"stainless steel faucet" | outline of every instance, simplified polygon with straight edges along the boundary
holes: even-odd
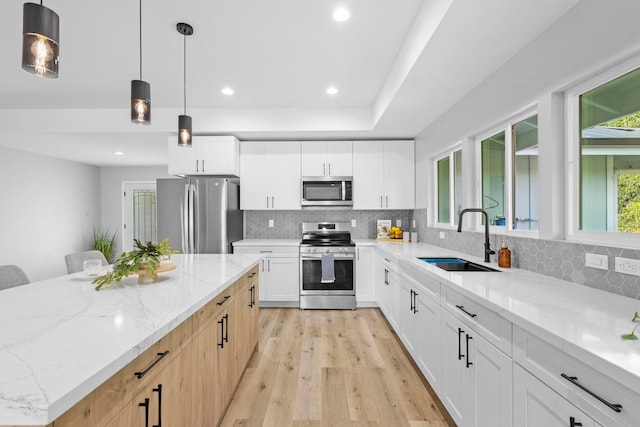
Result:
[[[458,227],[457,231],[460,232],[462,231],[462,223],[463,215],[468,212],[478,212],[483,214],[485,219],[485,239],[484,262],[490,262],[490,255],[495,254],[495,251],[491,250],[490,246],[489,235],[489,219],[486,210],[479,208],[468,208],[462,210],[459,215]]]

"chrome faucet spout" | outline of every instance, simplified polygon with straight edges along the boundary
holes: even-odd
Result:
[[[485,224],[485,243],[484,258],[484,262],[490,262],[490,255],[495,254],[495,251],[491,250],[490,246],[489,235],[489,221],[488,214],[485,209],[479,208],[468,208],[462,210],[459,215],[458,227],[457,232],[462,232],[462,225],[463,215],[468,212],[478,212],[484,214]]]

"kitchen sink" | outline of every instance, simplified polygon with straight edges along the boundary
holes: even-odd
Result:
[[[422,261],[436,266],[446,271],[475,272],[499,272],[499,270],[459,258],[417,258]]]

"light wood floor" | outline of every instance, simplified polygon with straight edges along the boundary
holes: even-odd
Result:
[[[435,401],[420,374],[404,352],[401,345],[378,309],[336,310],[311,310],[262,308],[260,312],[260,336],[258,348],[251,359],[221,426],[314,427],[337,427],[454,426],[448,415]]]

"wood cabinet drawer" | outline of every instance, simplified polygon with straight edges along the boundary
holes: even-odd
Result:
[[[232,303],[233,297],[237,294],[241,279],[237,280],[239,281],[234,282],[216,297],[200,309],[192,316],[193,322],[193,331],[197,332],[212,319],[218,315],[219,311],[225,308]]]
[[[452,290],[447,286],[442,286],[442,294],[447,309],[462,321],[472,327],[475,331],[501,350],[508,355],[512,355],[512,325],[509,321],[493,311],[467,297],[460,294]]]
[[[567,353],[532,334],[518,327],[514,327],[514,334],[513,357],[515,361],[550,387],[598,422],[605,426],[640,426],[640,393],[633,391],[613,380],[597,370],[597,366],[589,366]]]
[[[95,390],[57,419],[54,424],[55,427],[73,427],[98,426],[104,425],[121,411],[124,403],[131,401],[142,389],[148,386],[153,374],[165,368],[180,352],[190,341],[192,330],[191,318],[189,318],[164,337],[111,377]]]

